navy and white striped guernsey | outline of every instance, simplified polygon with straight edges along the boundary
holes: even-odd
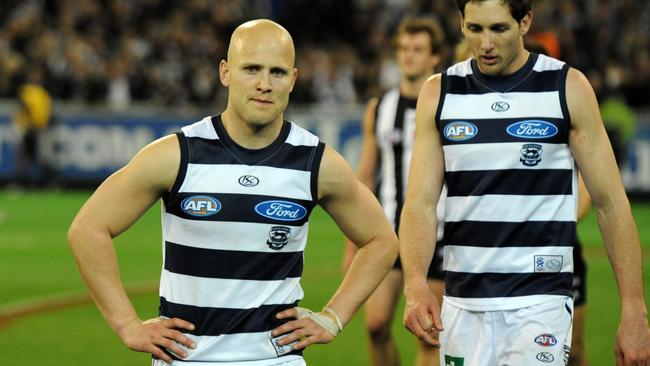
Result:
[[[570,121],[565,96],[565,86],[568,66],[562,62],[543,55],[530,54],[526,65],[509,77],[491,77],[480,72],[473,59],[453,65],[442,76],[440,103],[435,117],[444,151],[445,176],[448,192],[446,209],[444,267],[446,271],[446,300],[454,306],[474,311],[507,310],[530,306],[560,296],[570,296],[573,266],[572,253],[576,231],[577,191],[577,171],[569,146]]]
[[[181,149],[181,162],[178,177],[171,192],[163,198],[164,208],[162,213],[163,261],[160,289],[160,315],[164,317],[178,317],[194,324],[197,328],[189,334],[197,345],[185,362],[264,365],[301,358],[301,353],[276,346],[271,339],[270,331],[284,322],[274,318],[276,313],[296,305],[303,297],[300,280],[303,269],[303,251],[307,242],[308,219],[317,202],[317,178],[324,145],[317,137],[291,122],[284,121],[279,137],[268,147],[257,150],[246,149],[236,144],[225,131],[220,116],[208,117],[184,128],[177,134]],[[186,364],[175,357],[175,364]]]

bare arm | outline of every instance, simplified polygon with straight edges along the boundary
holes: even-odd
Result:
[[[404,325],[420,339],[434,345],[439,344],[431,334],[434,326],[439,332],[442,328],[439,312],[439,304],[431,293],[427,284],[427,271],[435,249],[437,224],[436,217],[436,208],[442,188],[444,175],[444,160],[440,137],[435,125],[435,116],[440,95],[441,78],[439,74],[433,76],[426,81],[419,95],[416,113],[416,136],[409,174],[407,194],[400,221],[400,256],[404,271],[406,304],[404,316]]]
[[[333,219],[346,236],[356,244],[358,250],[340,286],[327,304],[337,315],[342,325],[346,324],[388,273],[397,256],[398,250],[397,238],[378,202],[369,190],[354,177],[354,173],[342,157],[327,146],[321,164],[318,182],[319,186],[319,203]],[[325,334],[304,319],[286,323],[272,332],[276,335],[291,332],[280,344],[287,344],[300,338],[304,339],[294,345],[294,349],[301,349],[313,343],[326,343],[332,340],[334,336]],[[280,318],[295,317],[295,311],[291,309],[280,313]]]
[[[585,185],[584,180],[580,174],[578,177],[578,186],[579,184],[578,193],[578,202],[577,221],[580,221],[588,214],[591,207],[591,197]]]
[[[357,176],[359,180],[373,192],[375,188],[375,178],[377,167],[379,147],[378,147],[375,133],[377,98],[372,98],[368,103],[364,117],[362,129],[362,147]],[[347,271],[357,251],[356,245],[349,239],[345,237],[345,247],[343,263],[343,273]]]
[[[139,152],[129,164],[106,179],[83,206],[75,218],[68,232],[68,241],[83,279],[100,311],[111,327],[120,337],[126,345],[135,350],[151,353],[164,360],[172,361],[158,346],[166,347],[181,356],[186,355],[180,348],[173,344],[172,340],[191,346],[191,341],[179,332],[170,328],[192,329],[192,325],[179,319],[160,321],[152,320],[145,323],[140,321],[121,283],[118,264],[112,239],[130,227],[163,193],[171,188],[177,174],[180,160],[179,145],[176,136],[168,136],[149,145]]]
[[[568,73],[566,91],[568,105],[572,123],[570,138],[570,146],[596,210],[599,226],[618,285],[622,310],[616,345],[617,365],[644,365],[650,354],[650,333],[648,329],[647,312],[644,298],[641,268],[641,254],[639,238],[628,200],[626,196],[610,144],[601,120],[596,99],[592,89],[584,75],[572,68]]]

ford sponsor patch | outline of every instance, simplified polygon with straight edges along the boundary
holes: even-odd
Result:
[[[299,204],[287,201],[275,200],[268,201],[265,201],[260,203],[255,206],[255,211],[260,215],[272,219],[283,221],[297,221],[305,217],[307,213],[307,209],[300,205]]]
[[[554,124],[540,120],[526,120],[511,124],[506,129],[507,133],[513,136],[522,138],[533,139],[549,138],[556,135],[558,132],[558,128]]]
[[[446,125],[443,131],[444,136],[447,140],[456,142],[468,140],[473,138],[477,135],[478,131],[477,126],[470,122],[462,121],[452,122]]]
[[[555,337],[551,334],[542,334],[534,338],[534,342],[539,345],[545,347],[551,347],[556,345],[557,341]]]
[[[181,203],[181,209],[189,215],[197,217],[205,217],[214,215],[220,211],[222,207],[221,203],[215,198],[210,196],[200,195],[186,197]]]

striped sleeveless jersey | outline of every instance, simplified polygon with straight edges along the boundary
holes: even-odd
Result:
[[[481,73],[473,60],[464,61],[449,68],[442,76],[440,103],[436,115],[436,121],[444,151],[445,176],[448,192],[446,209],[444,267],[446,271],[446,300],[454,306],[474,311],[507,310],[530,306],[560,296],[570,296],[573,266],[572,252],[576,229],[577,175],[574,160],[568,146],[570,123],[565,94],[565,85],[568,65],[544,55],[531,54],[525,66],[509,77],[491,77]]]
[[[225,131],[220,116],[206,118],[185,128],[178,134],[181,150],[181,162],[178,177],[170,194],[165,196],[162,222],[163,238],[163,265],[160,288],[160,316],[177,317],[195,324],[196,328],[189,336],[198,344],[187,359],[173,361],[181,365],[186,362],[243,363],[260,365],[276,362],[281,355],[286,360],[301,358],[301,353],[277,346],[271,338],[270,331],[284,322],[274,318],[276,313],[296,305],[304,296],[299,282],[303,268],[303,253],[307,238],[309,216],[317,201],[317,177],[324,146],[317,137],[290,122],[284,122],[279,137],[268,147],[257,150],[246,149],[236,144]]]

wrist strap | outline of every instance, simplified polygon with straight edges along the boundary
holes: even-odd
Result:
[[[338,316],[334,310],[328,307],[324,307],[323,310],[324,311],[330,313],[335,318],[337,326],[338,326],[340,332],[342,331],[343,327],[339,317]]]

